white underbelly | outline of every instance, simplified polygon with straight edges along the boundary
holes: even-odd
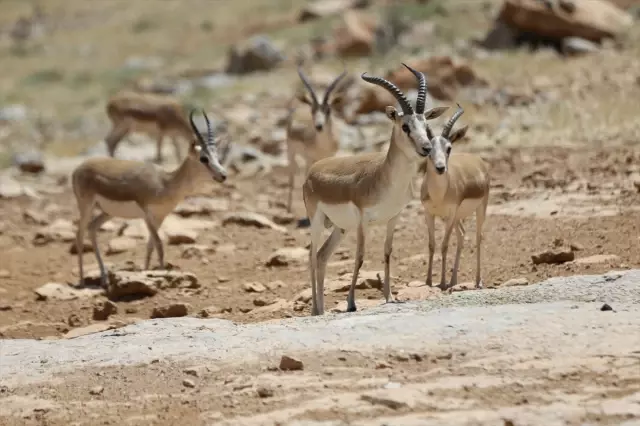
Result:
[[[318,207],[331,221],[333,224],[342,229],[348,230],[356,229],[361,219],[359,210],[354,203],[338,204],[326,204],[319,201]],[[383,203],[363,209],[362,216],[362,221],[368,226],[386,224],[390,219],[399,214],[410,200],[404,198],[393,201],[389,200]]]
[[[456,219],[458,220],[466,218],[473,214],[481,203],[483,199],[464,199],[455,212]],[[431,202],[427,202],[425,207],[428,212],[434,216],[444,218],[449,218],[454,214],[455,206],[439,206]]]
[[[129,219],[138,218],[143,218],[145,217],[144,213],[137,203],[131,201],[123,202],[113,201],[97,195],[96,198],[96,202],[103,211],[113,217],[117,217]]]

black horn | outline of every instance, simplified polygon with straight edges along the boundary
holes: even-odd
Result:
[[[330,96],[332,92],[337,86],[340,81],[347,75],[347,71],[345,69],[329,86],[326,91],[323,100],[323,105],[327,105]]]
[[[190,124],[191,124],[193,130],[196,135],[197,138],[201,145],[206,145],[206,143],[201,134],[199,130],[195,124],[193,118],[193,116],[196,111],[195,109],[192,109],[189,115]],[[203,113],[204,115],[204,110]]]
[[[423,73],[416,70],[409,66],[404,63],[402,63],[416,78],[418,81],[418,95],[416,105],[416,114],[423,114],[425,109],[426,95],[426,78]]]
[[[213,131],[209,120],[207,115],[203,109],[203,115],[205,119],[207,127],[207,144],[209,145],[213,145],[214,143]]]
[[[315,93],[309,82],[300,67],[298,67],[297,71],[304,85],[310,94],[312,98],[312,101],[314,105],[318,105],[318,101]]]
[[[413,109],[411,105],[404,94],[392,83],[383,78],[379,77],[375,77],[365,76],[366,72],[361,75],[362,79],[372,84],[374,84],[384,88],[392,94],[397,100],[401,107],[402,111],[405,115],[414,113]]]
[[[447,122],[443,128],[441,136],[448,138],[451,131],[453,127],[456,122],[464,112],[464,110],[458,103],[457,106],[457,110],[454,114]]]

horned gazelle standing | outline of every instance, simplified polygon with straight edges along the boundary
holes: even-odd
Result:
[[[462,220],[476,212],[476,288],[482,288],[481,269],[481,251],[482,231],[488,203],[490,184],[489,164],[479,156],[469,153],[457,153],[451,154],[452,144],[464,137],[467,131],[468,125],[452,132],[454,125],[464,111],[458,104],[458,109],[443,128],[441,135],[435,137],[429,128],[428,134],[433,146],[432,154],[421,166],[421,170],[427,170],[421,187],[421,199],[425,213],[428,232],[428,267],[426,284],[432,286],[432,269],[435,246],[435,217],[442,218],[446,227],[441,249],[442,264],[440,289],[445,290],[457,284],[457,276],[464,237]],[[446,285],[445,276],[449,239],[454,229],[456,230],[457,240],[456,254],[450,283]]]
[[[320,159],[333,156],[338,150],[339,144],[334,132],[332,116],[332,108],[341,101],[341,95],[331,96],[340,81],[348,74],[344,70],[327,88],[321,103],[317,98],[316,94],[302,70],[298,67],[298,74],[307,90],[298,95],[298,99],[310,107],[310,111],[297,109],[291,112],[286,131],[287,135],[286,139],[288,163],[288,188],[287,211],[291,212],[293,191],[295,176],[298,170],[296,159],[299,156],[303,157],[307,173],[311,164]]]
[[[164,268],[164,254],[162,242],[158,234],[158,230],[166,217],[185,196],[189,195],[200,176],[204,173],[219,182],[224,182],[228,174],[222,164],[228,147],[219,146],[219,141],[215,139],[208,117],[203,111],[207,126],[207,141],[204,140],[193,121],[193,110],[189,118],[192,129],[189,151],[179,167],[168,173],[152,163],[119,159],[108,157],[97,157],[86,160],[72,172],[72,186],[79,210],[80,218],[77,230],[77,240],[80,283],[84,284],[82,244],[86,227],[88,229],[100,270],[102,286],[107,286],[107,276],[97,243],[97,229],[112,217],[132,218],[144,218],[149,232],[144,269],[148,269],[153,249],[157,251],[160,267]],[[92,210],[96,204],[102,212],[91,220]]]
[[[105,139],[109,156],[113,157],[120,141],[128,134],[132,132],[142,132],[156,137],[156,152],[155,161],[159,163],[163,161],[162,147],[165,136],[170,136],[174,149],[174,155],[179,163],[182,159],[182,150],[177,138],[181,137],[188,141],[192,140],[192,130],[179,101],[173,97],[148,93],[140,93],[126,90],[118,93],[110,98],[107,103],[106,110],[112,126]]]
[[[384,259],[385,265],[383,291],[386,302],[393,302],[389,284],[390,260],[394,230],[400,213],[412,198],[411,184],[417,173],[420,158],[428,156],[432,151],[432,144],[427,132],[427,120],[439,117],[449,107],[436,107],[425,112],[426,82],[424,75],[403,64],[416,76],[419,86],[415,111],[404,94],[392,83],[380,77],[361,76],[365,81],[385,88],[397,99],[402,111],[398,111],[392,106],[386,107],[386,114],[393,124],[388,152],[365,153],[343,157],[330,157],[318,161],[311,166],[303,186],[303,196],[307,214],[311,222],[310,270],[312,291],[312,315],[319,315],[324,313],[324,279],[328,259],[335,250],[348,230],[357,230],[357,244],[354,271],[347,299],[347,311],[356,311],[355,298],[355,287],[364,257],[366,229],[373,224],[386,224],[386,237],[384,245]],[[323,229],[333,226],[332,233],[317,252]]]

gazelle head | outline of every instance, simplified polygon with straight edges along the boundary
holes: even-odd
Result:
[[[464,112],[463,108],[457,103],[457,110],[452,117],[448,120],[443,129],[441,135],[434,136],[430,128],[427,128],[427,132],[432,142],[433,148],[429,159],[432,163],[437,174],[442,174],[448,171],[448,161],[452,148],[452,144],[464,137],[468,129],[468,126],[464,126],[453,132],[451,132],[454,125]]]
[[[219,146],[219,141],[214,137],[210,122],[205,112],[202,111],[207,127],[207,140],[204,139],[193,121],[193,116],[196,110],[191,110],[189,117],[190,123],[196,138],[192,141],[188,155],[197,159],[215,180],[219,182],[224,182],[228,176],[226,170],[221,164],[224,160],[228,151],[228,144],[222,147]]]
[[[401,108],[401,112],[392,106],[386,106],[386,116],[394,123],[394,132],[399,148],[409,156],[414,152],[423,157],[429,156],[433,149],[431,138],[428,133],[430,129],[426,121],[438,117],[446,111],[449,107],[435,107],[425,111],[426,92],[427,86],[424,74],[415,70],[403,63],[404,66],[412,72],[418,81],[418,96],[415,111],[403,92],[392,83],[383,78],[366,76],[364,72],[360,77],[365,81],[379,86],[390,92],[396,98]]]
[[[340,102],[342,98],[341,93],[332,97],[330,96],[339,83],[347,74],[346,70],[341,73],[328,87],[325,92],[322,102],[320,103],[312,87],[300,67],[298,67],[298,73],[307,91],[299,95],[298,99],[311,107],[312,117],[315,129],[319,132],[323,130],[330,118],[332,108]]]

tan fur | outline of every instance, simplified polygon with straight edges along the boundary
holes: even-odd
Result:
[[[454,153],[450,154],[446,173],[438,175],[432,162],[428,161],[421,165],[421,170],[426,173],[421,188],[421,199],[425,212],[429,236],[428,246],[429,250],[428,258],[427,285],[432,286],[432,278],[433,256],[435,248],[434,233],[434,218],[439,217],[445,222],[446,226],[444,238],[442,244],[442,266],[440,287],[444,290],[457,284],[457,275],[465,231],[462,223],[465,218],[472,214],[476,214],[476,287],[481,289],[482,285],[480,268],[481,252],[482,230],[486,214],[490,189],[490,172],[488,163],[478,156],[470,153]],[[445,280],[446,263],[449,238],[455,228],[457,239],[456,255],[451,280],[447,286]]]
[[[121,140],[128,134],[132,132],[140,132],[156,138],[156,162],[162,162],[162,148],[164,136],[170,136],[174,147],[174,154],[178,162],[182,160],[181,148],[177,140],[178,136],[190,142],[192,135],[192,131],[181,104],[176,98],[170,96],[124,90],[116,94],[109,99],[106,107],[106,111],[112,125],[111,129],[105,139],[109,155],[113,157],[116,149]]]
[[[83,266],[83,252],[82,248],[85,229],[88,229],[100,270],[102,285],[106,286],[107,276],[97,243],[97,231],[101,225],[113,217],[136,218],[143,218],[149,231],[144,269],[149,269],[151,255],[154,247],[158,254],[160,267],[164,267],[164,254],[163,245],[158,235],[158,231],[167,215],[172,212],[178,203],[193,190],[194,186],[200,178],[214,179],[222,183],[226,178],[226,171],[220,162],[224,160],[218,156],[219,147],[209,125],[206,115],[208,130],[206,141],[198,132],[194,123],[190,123],[192,130],[191,142],[188,153],[178,168],[172,171],[166,171],[151,163],[106,157],[89,158],[73,170],[71,178],[73,191],[77,202],[80,217],[76,237],[80,282],[84,283]],[[91,218],[94,207],[98,207],[102,211],[97,217]],[[227,151],[224,146],[222,151],[225,156]]]

